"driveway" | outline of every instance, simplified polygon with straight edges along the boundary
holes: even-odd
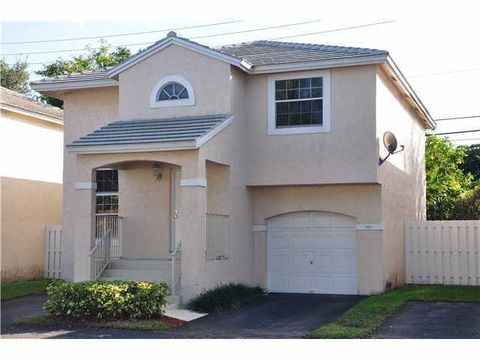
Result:
[[[377,338],[402,338],[429,339],[452,338],[480,339],[480,303],[438,302],[409,302],[403,306],[400,310],[387,319],[383,325],[374,333],[372,337]]]
[[[16,320],[22,317],[40,316],[45,314],[42,309],[43,303],[47,300],[47,295],[30,295],[14,299],[6,300],[1,301],[1,329],[2,333]]]
[[[359,296],[297,294],[270,294],[266,299],[258,303],[245,306],[238,310],[219,314],[208,315],[169,332],[98,329],[31,328],[12,326],[4,329],[2,323],[2,337],[43,338],[300,338],[310,331],[334,320],[344,312],[365,297]],[[20,300],[17,308],[10,306],[5,317],[11,319],[15,317],[28,316],[29,314],[21,312],[21,308],[25,310],[25,304],[30,302]],[[38,303],[45,299],[30,301],[31,307],[27,310],[31,313],[39,311]],[[4,303],[2,303],[2,321],[4,317]],[[8,312],[17,314],[12,315]]]

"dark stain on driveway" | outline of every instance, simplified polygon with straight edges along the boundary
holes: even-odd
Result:
[[[428,339],[453,338],[480,339],[480,303],[440,302],[409,302],[403,306],[400,310],[387,319],[383,325],[371,336],[375,338],[403,338]]]
[[[269,295],[259,303],[247,305],[238,310],[226,313],[212,314],[191,322],[174,330],[166,332],[102,329],[29,328],[20,326],[11,326],[7,328],[2,323],[2,335],[9,338],[13,337],[72,338],[300,338],[312,330],[333,321],[344,312],[364,298],[364,296],[339,295],[295,294],[276,294]],[[37,303],[41,303],[45,299],[38,299],[31,303],[35,309],[25,309],[24,300],[14,316],[6,315],[9,319],[17,317],[37,315],[41,308]],[[4,305],[2,301],[2,321],[4,318]],[[17,316],[22,309],[26,310],[24,314]],[[27,304],[31,300],[24,298]]]

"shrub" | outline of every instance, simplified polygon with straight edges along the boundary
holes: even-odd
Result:
[[[232,284],[220,285],[201,294],[190,302],[188,306],[192,310],[200,312],[209,313],[228,311],[237,309],[243,305],[261,300],[266,295],[263,289],[259,287],[254,287],[242,284]]]
[[[164,283],[125,281],[99,282],[88,282],[72,283],[61,281],[53,281],[47,288],[48,299],[43,308],[49,315],[77,318],[147,318],[163,315],[163,307],[167,304],[168,287]]]

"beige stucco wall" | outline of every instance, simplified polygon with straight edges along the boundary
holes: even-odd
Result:
[[[62,216],[61,212],[62,206],[62,185],[53,183],[4,177],[0,177],[0,232],[1,254],[1,281],[4,282],[38,278],[44,277],[44,240],[46,224],[61,224]]]
[[[267,219],[281,214],[300,211],[324,211],[353,216],[358,224],[377,224],[381,222],[382,215],[381,210],[381,187],[376,184],[364,184],[362,185],[340,185],[260,187],[254,189],[254,221],[257,226],[266,224]],[[369,294],[383,291],[383,240],[381,231],[357,231],[358,244],[357,253],[359,294]],[[255,281],[262,286],[266,286],[266,231],[255,232]]]
[[[267,93],[268,75],[251,75],[247,84],[246,95],[248,101],[247,110],[247,142],[248,159],[247,166],[248,176],[247,181],[249,185],[266,185],[361,183],[376,182],[376,169],[375,96],[375,66],[360,66],[331,70],[331,132],[315,134],[291,135],[267,135],[267,110],[268,98]]]
[[[401,95],[393,88],[379,68],[376,84],[376,129],[379,142],[379,152],[382,159],[387,153],[383,145],[383,135],[385,131],[392,131],[396,136],[400,145],[405,145],[405,151],[393,155],[379,168],[378,177],[379,181],[382,185],[382,215],[384,227],[384,235],[385,283],[389,282],[393,286],[402,285],[405,281],[405,247],[404,230],[405,222],[409,220],[425,219],[426,208],[425,169],[424,155],[425,147],[425,131],[419,122],[404,103]]]
[[[231,95],[230,65],[176,45],[171,45],[134,66],[119,75],[119,119],[146,119],[208,114],[218,114],[229,113],[231,109],[230,99]],[[153,88],[159,81],[169,75],[183,76],[190,83],[194,90],[195,96],[195,106],[150,108],[150,96]]]
[[[153,163],[134,162],[121,165],[119,171],[119,214],[123,222],[122,257],[129,258],[152,259],[169,258],[170,244],[170,198],[171,192],[170,183],[170,168],[163,166],[162,175],[158,181],[154,178]]]

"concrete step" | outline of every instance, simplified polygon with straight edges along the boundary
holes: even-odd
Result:
[[[124,259],[120,259],[112,260],[109,267],[111,269],[125,269],[139,270],[144,269],[144,270],[167,269],[171,269],[171,261],[168,259]]]
[[[171,276],[171,270],[155,269],[156,270],[148,269],[106,269],[102,275],[102,278],[112,278],[125,280],[144,281],[160,281],[169,283]]]

